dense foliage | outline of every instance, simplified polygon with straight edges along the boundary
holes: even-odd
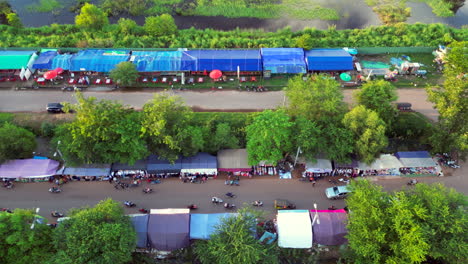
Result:
[[[109,21],[106,13],[99,8],[91,4],[85,3],[81,9],[80,14],[75,17],[75,22],[77,26],[86,30],[94,29],[95,30],[100,30],[105,26],[109,24]]]
[[[92,32],[75,25],[54,25],[35,28],[25,28],[19,29],[4,25],[0,25],[0,46],[5,47],[105,47],[144,48],[242,48],[277,47],[377,47],[426,46],[436,46],[440,44],[448,44],[456,40],[468,40],[468,29],[455,29],[442,24],[409,24],[400,23],[392,26],[378,26],[359,29],[336,30],[333,26],[327,30],[319,30],[312,28],[294,32],[287,28],[273,32],[265,32],[261,30],[244,30],[220,31],[209,29],[201,30],[193,29],[178,30],[175,35],[154,36],[144,30],[143,26],[135,26],[131,32],[123,31],[118,24],[109,25],[98,31]]]
[[[2,163],[6,160],[15,159],[21,159],[28,158],[32,157],[32,154],[36,147],[35,135],[31,132],[25,128],[16,126],[8,122],[0,124],[0,163]]]
[[[352,181],[352,195],[346,200],[349,211],[348,238],[351,251],[349,259],[352,263],[420,263],[465,263],[468,256],[468,238],[465,233],[468,226],[468,219],[466,213],[467,204],[466,197],[452,189],[448,189],[440,184],[429,185],[423,184],[416,185],[414,189],[404,189],[391,194],[382,191],[382,187],[372,184],[368,180]]]
[[[111,70],[110,75],[111,78],[115,80],[119,85],[126,86],[131,86],[135,84],[139,75],[135,64],[131,62],[122,62],[118,64],[117,64],[115,68]]]

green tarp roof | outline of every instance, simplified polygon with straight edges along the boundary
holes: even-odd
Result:
[[[26,68],[31,56],[34,52],[35,51],[0,51],[0,70],[21,69],[22,67]]]

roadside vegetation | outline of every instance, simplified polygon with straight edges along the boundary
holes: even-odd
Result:
[[[37,2],[37,0],[36,1],[32,1],[32,2],[36,2],[31,4],[27,6],[27,9],[31,12],[37,12],[46,13],[51,12],[55,14],[59,12],[59,9],[63,8],[63,4],[56,0],[40,0]]]

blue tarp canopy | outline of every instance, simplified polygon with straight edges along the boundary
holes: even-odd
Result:
[[[349,53],[342,49],[315,49],[306,51],[306,57],[308,68],[308,70],[319,71],[336,71],[353,70],[353,61],[352,57]]]
[[[211,234],[213,234],[217,225],[221,224],[222,218],[232,217],[236,215],[235,213],[219,213],[217,214],[191,214],[190,225],[190,239],[209,239]]]
[[[430,152],[424,151],[410,151],[408,152],[397,152],[395,155],[396,157],[400,159],[403,158],[429,158],[431,157],[429,153]]]
[[[52,67],[52,63],[53,59],[58,55],[57,51],[45,51],[47,52],[42,52],[36,60],[32,67],[34,69],[53,69]]]
[[[55,56],[52,61],[52,64],[50,69],[55,69],[60,67],[61,68],[65,70],[70,70],[71,65],[71,61],[75,54],[61,54],[56,56]]]
[[[148,225],[149,215],[147,214],[130,214],[129,216],[137,235],[137,247],[140,248],[147,248],[148,244],[148,238],[147,234],[148,230]]]
[[[111,169],[111,165],[109,164],[82,164],[84,165],[73,167],[65,167],[62,172],[62,175],[69,175],[81,177],[93,176],[98,177],[105,177],[110,175]]]
[[[214,156],[207,153],[198,153],[194,156],[190,157],[183,157],[181,162],[182,168],[181,172],[190,173],[204,173],[209,174],[216,173],[217,171],[217,158]]]
[[[112,166],[112,171],[127,170],[139,170],[146,171],[147,167],[147,160],[145,159],[141,159],[143,160],[137,160],[133,165],[129,164],[121,163],[113,163]]]
[[[171,71],[181,71],[182,62],[182,58],[184,53],[183,51],[133,51],[132,54],[131,61],[136,65],[138,72],[148,72]]]
[[[273,73],[306,73],[307,69],[305,61],[305,57],[304,50],[300,48],[262,48],[261,50],[263,65],[263,70],[269,70]]]
[[[182,167],[181,159],[176,160],[173,164],[168,161],[164,159],[158,159],[160,158],[156,155],[150,155],[147,160],[147,172],[150,173],[178,173],[181,171]]]
[[[262,64],[260,52],[259,50],[190,50],[186,52],[187,58],[183,58],[182,63],[182,70],[189,71],[209,71],[217,69],[223,71],[237,71],[238,65],[241,71],[262,71]]]
[[[109,72],[116,67],[115,66],[121,62],[128,61],[130,57],[129,50],[100,50],[90,49],[80,51],[76,56],[71,59],[71,64],[70,71],[86,71],[105,72]]]

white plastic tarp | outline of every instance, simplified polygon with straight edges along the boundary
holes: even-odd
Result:
[[[306,170],[307,172],[318,173],[322,173],[331,172],[332,170],[332,165],[330,160],[324,159],[317,159],[316,162],[306,161]]]
[[[312,248],[312,227],[311,222],[310,215],[308,210],[284,210],[278,211],[277,220],[278,238],[278,246],[284,248]]]
[[[401,164],[402,162],[403,167],[436,167],[438,166],[436,162],[431,158],[430,157],[428,158],[400,158]]]
[[[391,169],[393,168],[398,169],[404,166],[402,164],[394,155],[388,154],[381,154],[380,157],[371,164],[370,165],[363,162],[359,162],[359,169],[366,170],[372,170]]]

